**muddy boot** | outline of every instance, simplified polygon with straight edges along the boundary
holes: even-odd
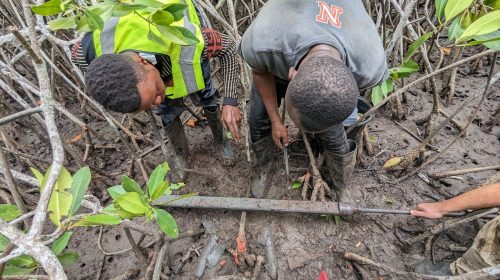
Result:
[[[179,181],[185,181],[186,172],[181,169],[185,169],[188,167],[189,151],[189,147],[187,139],[180,118],[177,117],[171,124],[170,126],[165,128],[167,136],[174,149],[175,153],[173,160],[174,165],[172,169],[174,171],[177,178],[173,178]]]
[[[440,276],[452,276],[453,274],[450,268],[450,262],[437,262],[434,264],[430,261],[425,261],[418,263],[415,267],[415,272],[418,273],[427,275]]]
[[[260,198],[264,197],[265,193],[269,188],[273,176],[276,169],[273,158],[273,153],[274,143],[270,134],[264,138],[259,140],[251,145],[254,152],[256,156],[257,161],[251,180],[251,193],[252,197],[256,198]]]
[[[217,107],[211,107],[207,108],[204,108],[204,112],[212,132],[213,137],[220,155],[225,162],[231,166],[234,162],[234,153],[232,148],[223,132],[223,129],[220,117],[220,112]]]
[[[356,161],[357,148],[356,144],[353,140],[349,139],[347,141],[349,149],[348,153],[343,155],[330,152],[330,151],[325,150],[324,154],[329,173],[334,186],[334,188],[337,192],[338,200],[342,202],[351,203],[355,204],[355,198],[360,198],[358,193],[354,191],[355,186],[349,184],[349,180],[354,168]]]

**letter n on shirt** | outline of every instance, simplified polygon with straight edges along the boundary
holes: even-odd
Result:
[[[316,21],[322,23],[326,24],[330,23],[333,27],[341,28],[341,25],[340,16],[343,12],[343,8],[336,6],[327,4],[326,2],[321,1],[317,1],[317,2],[319,9],[319,13],[316,17]]]

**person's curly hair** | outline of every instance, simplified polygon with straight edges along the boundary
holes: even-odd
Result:
[[[94,60],[89,66],[85,75],[85,84],[88,92],[93,98],[107,109],[117,112],[126,113],[137,112],[140,108],[141,102],[137,84],[142,78],[142,68],[129,56],[125,54],[104,54]]]
[[[298,113],[301,124],[304,129],[309,132],[319,132],[338,124],[348,118],[357,105],[358,91],[357,83],[349,69],[340,61],[330,56],[319,53],[308,58],[302,62],[295,77],[288,85],[287,94],[290,101]]]

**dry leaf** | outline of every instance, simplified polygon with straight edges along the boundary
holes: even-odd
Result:
[[[196,120],[193,118],[191,118],[187,120],[186,125],[192,127],[193,129],[196,125]]]
[[[449,55],[451,51],[451,48],[447,47],[442,47],[441,49],[445,55]]]
[[[389,169],[394,167],[398,165],[399,165],[403,158],[401,157],[394,157],[390,159],[384,164],[383,169]]]
[[[75,136],[75,137],[70,140],[70,143],[74,143],[80,140],[81,140],[82,136],[82,134],[79,134]]]

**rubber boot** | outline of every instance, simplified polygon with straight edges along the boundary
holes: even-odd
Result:
[[[222,124],[220,118],[220,112],[217,107],[209,107],[214,110],[212,112],[210,109],[204,108],[204,112],[206,117],[213,136],[219,152],[219,154],[225,162],[230,164],[234,163],[234,153],[232,148],[228,140],[224,134]]]
[[[181,169],[185,169],[188,167],[189,153],[189,147],[187,139],[180,118],[177,117],[171,124],[170,126],[165,128],[167,136],[174,149],[175,153],[173,160],[174,165],[173,170],[177,176],[177,180],[181,181],[181,182],[185,180],[186,172]]]
[[[427,275],[438,276],[452,276],[453,274],[450,268],[450,262],[437,262],[434,264],[430,261],[425,261],[418,263],[415,267],[415,272],[418,273]]]
[[[340,202],[352,203],[355,204],[356,195],[361,195],[355,192],[355,187],[349,184],[349,180],[354,168],[356,162],[357,146],[355,141],[348,139],[347,141],[349,149],[348,154],[339,154],[331,152],[327,150],[324,151],[324,154],[329,173],[333,183],[334,188],[337,192],[338,198]]]
[[[264,197],[266,193],[270,186],[272,178],[276,170],[276,167],[274,163],[273,156],[274,143],[270,134],[264,138],[259,140],[251,145],[252,148],[256,156],[257,163],[254,167],[254,171],[251,180],[251,193],[252,197],[256,198],[260,198]]]

